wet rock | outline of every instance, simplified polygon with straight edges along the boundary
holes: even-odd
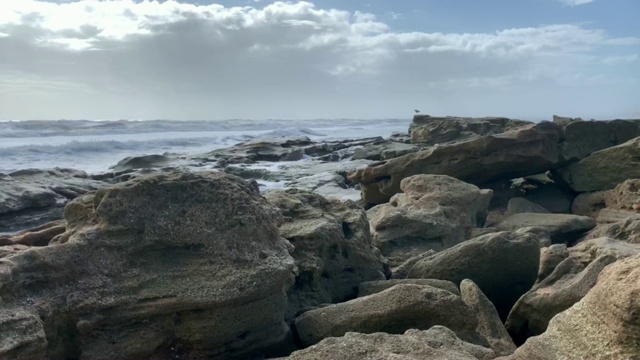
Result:
[[[220,357],[247,356],[279,342],[288,334],[284,319],[287,301],[286,290],[292,285],[294,262],[289,254],[290,244],[278,235],[278,222],[282,219],[280,213],[243,180],[220,173],[187,173],[174,172],[138,178],[132,181],[106,187],[67,206],[67,241],[16,253],[0,262],[0,311],[25,312],[24,319],[39,318],[46,338],[45,350],[38,344],[24,348],[26,358],[165,358],[173,356],[176,348],[186,357]],[[0,337],[0,358],[22,352],[22,349],[4,345],[28,325],[17,325],[13,335]],[[37,338],[40,330],[29,324],[31,338]],[[82,216],[76,213],[88,208],[92,210]]]
[[[338,200],[326,199],[310,192],[293,189],[281,191],[270,191],[264,194],[268,201],[278,207],[284,215],[286,220],[279,228],[281,235],[291,242],[295,249],[292,254],[298,270],[294,285],[288,292],[289,303],[286,318],[290,321],[304,309],[315,307],[321,304],[342,302],[357,297],[358,287],[362,282],[385,279],[389,273],[388,266],[377,249],[373,247],[367,219],[364,210],[352,202],[343,202]]]
[[[359,170],[350,175],[350,180],[362,184],[363,200],[369,204],[378,204],[388,202],[391,197],[400,191],[400,184],[403,179],[418,174],[435,174],[448,175],[473,184],[482,184],[501,179],[510,179],[542,172],[554,167],[558,160],[557,146],[560,136],[560,129],[557,125],[548,122],[531,125],[496,135],[489,135],[462,143],[440,146],[410,154]]]
[[[442,175],[418,175],[403,179],[401,186],[403,193],[395,195],[388,204],[379,205],[368,211],[374,243],[389,260],[392,266],[397,266],[412,257],[433,249],[437,251],[448,248],[468,238],[471,229],[484,225],[488,207],[492,194],[492,190],[484,190],[451,177]]]
[[[0,174],[0,232],[11,232],[35,227],[53,221],[62,219],[64,205],[71,200],[87,192],[108,185],[103,182],[89,179],[86,173],[69,169],[58,169],[42,170],[31,169],[22,170],[7,174]]]
[[[383,143],[367,145],[363,147],[355,149],[354,154],[354,159],[360,159],[375,160],[375,161],[392,159],[406,154],[418,151],[420,147],[413,145],[405,144],[393,141],[387,141]]]
[[[470,279],[476,284],[495,306],[502,319],[506,319],[507,315],[520,296],[530,289],[537,277],[540,257],[540,249],[539,242],[536,236],[530,233],[499,232],[486,235],[466,241],[455,246],[418,261],[409,272],[408,278],[443,279],[459,284],[466,279]]]
[[[308,137],[301,136],[295,137],[267,138],[252,140],[241,143],[229,148],[215,150],[200,157],[219,159],[223,160],[229,164],[248,163],[261,161],[272,162],[301,160],[305,153],[303,147],[313,143]]]
[[[146,155],[130,157],[125,158],[110,168],[114,171],[118,172],[122,171],[133,170],[144,168],[156,168],[165,166],[171,164],[177,159],[173,157],[165,155],[160,155],[156,154],[154,155]]]

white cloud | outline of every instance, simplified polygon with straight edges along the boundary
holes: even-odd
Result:
[[[639,59],[639,55],[637,54],[632,54],[634,55],[618,56],[610,56],[603,59],[603,62],[610,65],[626,64],[635,62]]]
[[[509,29],[488,33],[446,33],[396,32],[372,14],[319,8],[308,2],[277,2],[260,8],[186,4],[175,1],[85,0],[61,4],[30,0],[1,0],[3,4],[0,15],[0,69],[1,76],[0,118],[30,117],[171,118],[290,117],[380,117],[402,114],[402,109],[425,104],[444,112],[464,111],[459,96],[476,96],[476,112],[485,112],[499,106],[524,112],[540,109],[524,99],[509,102],[501,91],[523,89],[542,92],[578,75],[592,84],[600,73],[591,67],[605,60],[600,49],[637,46],[639,38],[611,38],[605,31],[573,25],[557,25]]]
[[[574,6],[582,5],[591,3],[595,1],[596,0],[558,0],[561,2],[567,5]]]

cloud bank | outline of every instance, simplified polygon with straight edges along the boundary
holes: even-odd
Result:
[[[0,119],[47,118],[185,118],[194,119],[261,118],[381,117],[404,116],[417,107],[434,114],[539,116],[548,112],[588,113],[634,111],[630,95],[612,93],[610,89],[638,89],[636,81],[618,70],[611,74],[612,64],[637,68],[633,51],[640,43],[637,37],[611,37],[603,30],[568,24],[498,30],[490,33],[447,33],[397,32],[371,14],[320,8],[309,2],[281,2],[243,7],[203,6],[172,1],[85,0],[61,4],[30,0],[4,0],[0,18]],[[600,105],[584,99],[600,97]]]

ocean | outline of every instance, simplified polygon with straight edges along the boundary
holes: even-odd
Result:
[[[231,146],[244,141],[265,137],[296,136],[306,136],[315,141],[363,138],[377,136],[387,137],[394,132],[407,132],[411,119],[366,120],[338,120],[255,120],[197,121],[153,120],[144,121],[132,120],[102,121],[64,120],[0,121],[0,174],[23,169],[60,167],[82,170],[92,174],[105,172],[123,158],[130,156],[170,153],[183,154],[197,154]]]

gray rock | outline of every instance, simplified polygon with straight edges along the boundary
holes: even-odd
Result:
[[[613,210],[621,210],[640,213],[640,179],[628,179],[617,186],[612,190],[605,193],[605,203],[607,208]]]
[[[176,161],[176,158],[170,156],[154,154],[155,155],[146,155],[130,157],[125,158],[110,168],[114,171],[118,172],[122,171],[133,170],[144,168],[156,168],[165,166],[171,164]]]
[[[395,195],[390,203],[376,206],[368,211],[374,243],[389,260],[392,266],[397,266],[412,257],[433,249],[437,251],[448,248],[468,238],[471,229],[483,224],[492,194],[492,190],[484,190],[451,177],[442,175],[418,175],[403,179],[401,186],[403,193]]]
[[[392,274],[391,279],[405,279],[410,271],[417,262],[421,260],[431,256],[437,253],[434,249],[427,251],[423,253],[410,258],[403,263],[399,266],[392,268]]]
[[[569,308],[585,296],[596,283],[600,272],[608,265],[620,259],[635,255],[640,253],[640,245],[634,245],[607,238],[599,238],[590,240],[568,249],[567,257],[558,264],[551,274],[546,277],[518,300],[508,317],[506,324],[507,328],[515,339],[521,343],[528,337],[542,334],[546,330],[550,320],[559,313]]]
[[[623,241],[634,244],[640,244],[640,219],[634,219],[628,218],[618,222],[606,224],[600,224],[585,236],[585,239],[593,239],[603,237],[613,238],[614,239]]]
[[[385,142],[366,145],[360,148],[355,149],[354,154],[354,159],[363,159],[379,161],[380,160],[386,160],[404,155],[413,152],[418,151],[420,147],[413,145],[405,144],[393,141],[387,141]]]
[[[580,161],[567,166],[560,171],[561,175],[574,191],[579,192],[591,192],[612,189],[628,179],[640,178],[640,140],[640,136],[619,145],[595,152]]]
[[[445,290],[423,285],[400,284],[381,292],[342,303],[306,312],[296,319],[295,327],[301,343],[305,346],[310,346],[330,337],[338,337],[353,331],[363,333],[385,332],[391,334],[401,334],[410,329],[426,330],[436,325],[441,325],[447,327],[456,333],[460,338],[467,340],[482,341],[475,332],[477,321],[473,312],[462,300],[459,296]]]
[[[567,248],[566,244],[554,244],[547,247],[541,248],[540,265],[538,276],[536,283],[540,282],[546,278],[555,270],[557,266],[569,256],[569,252]]]
[[[392,279],[388,280],[372,281],[361,283],[359,289],[358,296],[361,297],[377,293],[383,291],[396,285],[403,284],[426,285],[448,291],[456,295],[460,295],[460,291],[456,285],[449,281],[434,279]]]
[[[561,130],[558,125],[547,122],[524,126],[518,129],[495,135],[489,135],[462,143],[440,146],[410,154],[359,170],[349,176],[350,180],[362,184],[363,200],[369,204],[379,204],[387,202],[395,194],[401,192],[400,184],[403,179],[418,174],[435,174],[448,175],[476,185],[503,179],[510,179],[540,173],[554,167],[558,160],[557,146]]]
[[[30,169],[13,172],[8,174],[0,174],[0,232],[7,232],[16,231],[38,226],[49,222],[62,219],[64,205],[71,200],[87,192],[108,185],[103,182],[89,179],[86,173],[69,169],[56,169],[44,170]]]
[[[598,214],[596,221],[599,224],[608,224],[622,222],[628,220],[640,220],[640,213],[634,211],[614,210],[616,209],[603,208]]]
[[[462,299],[475,313],[478,323],[476,331],[487,340],[490,346],[498,356],[510,355],[515,351],[516,347],[509,335],[498,314],[494,306],[473,281],[466,279],[461,282],[460,287],[461,295]]]
[[[457,141],[466,141],[486,135],[498,134],[510,130],[529,124],[530,122],[505,118],[490,118],[440,117],[434,117],[426,115],[415,115],[412,124],[410,128],[411,142],[415,144],[442,144]]]
[[[511,230],[516,230],[521,228],[533,226],[545,228],[550,232],[551,239],[553,243],[569,243],[575,240],[596,226],[596,221],[589,217],[566,214],[521,213],[510,216],[494,225],[497,228],[504,231]]]
[[[541,206],[526,199],[518,197],[516,197],[509,200],[508,207],[508,214],[531,213],[550,213],[548,210]]]
[[[546,331],[539,336],[529,338],[525,344],[517,349],[515,353],[503,360],[533,360],[586,359],[637,359],[640,352],[640,324],[637,317],[640,312],[640,299],[637,295],[640,291],[640,255],[618,261],[602,271],[595,286],[588,292],[584,298],[565,311],[558,314],[551,320]]]
[[[559,145],[560,157],[567,161],[573,161],[582,159],[597,151],[621,144],[634,138],[640,135],[639,130],[637,125],[631,122],[623,120],[614,120],[610,121],[574,121],[568,124],[564,128],[564,139]]]
[[[539,241],[533,234],[527,233],[517,234],[513,232],[501,232],[486,235],[464,242],[417,262],[408,274],[409,278],[439,279],[451,281],[458,285],[465,279],[469,279],[476,283],[482,291],[491,301],[495,306],[502,319],[506,319],[508,313],[521,295],[528,291],[535,282],[538,272],[540,253]]]
[[[294,189],[265,192],[267,200],[279,208],[287,219],[279,228],[281,236],[289,240],[295,248],[292,254],[298,270],[294,285],[288,292],[289,303],[286,316],[288,322],[305,309],[316,307],[324,303],[342,302],[357,297],[358,287],[362,282],[385,279],[390,274],[386,261],[372,243],[368,222],[364,210],[354,203],[328,199],[313,193]]]
[[[577,196],[574,200],[572,204],[571,212],[576,215],[584,216],[588,216],[596,219],[599,213],[602,209],[606,207],[605,200],[606,195],[608,191],[598,191],[596,192],[582,193]]]

